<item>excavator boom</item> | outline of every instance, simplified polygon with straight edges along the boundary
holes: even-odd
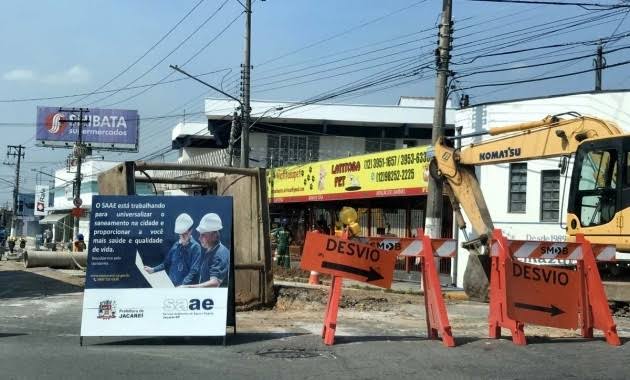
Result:
[[[488,252],[488,242],[494,228],[488,208],[475,173],[476,166],[533,160],[571,155],[577,152],[582,143],[588,141],[597,141],[622,135],[622,131],[613,123],[592,117],[570,114],[571,118],[563,119],[558,116],[549,116],[540,121],[512,125],[491,129],[484,132],[461,136],[461,138],[476,137],[487,135],[491,137],[458,149],[452,147],[449,140],[443,138],[434,146],[434,156],[430,166],[431,175],[443,182],[445,190],[448,195],[455,214],[455,221],[467,240],[463,246],[473,253],[470,257],[464,277],[464,288],[470,297],[480,299],[487,299],[488,256],[482,254]],[[460,209],[464,210],[471,224],[475,237],[471,240],[466,233],[466,225]]]

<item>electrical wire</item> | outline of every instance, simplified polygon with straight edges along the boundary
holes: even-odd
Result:
[[[156,42],[139,57],[133,62],[105,83],[100,86],[90,93],[82,94],[82,97],[63,107],[70,106],[79,102],[87,98],[92,95],[97,94],[101,90],[122,76],[143,59],[161,43],[187,19],[205,0],[199,0],[187,13]]]

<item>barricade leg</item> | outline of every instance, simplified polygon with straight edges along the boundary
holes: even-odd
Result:
[[[427,325],[427,333],[429,339],[438,339],[441,334],[443,344],[447,347],[454,347],[455,344],[444,301],[439,280],[438,273],[434,260],[432,247],[430,238],[423,235],[423,249],[421,263],[422,278],[424,285],[425,305]]]
[[[509,317],[507,311],[506,265],[511,265],[513,259],[509,256],[508,243],[502,234],[501,230],[495,229],[493,233],[493,238],[498,244],[498,256],[493,256],[491,262],[490,302],[489,317],[489,337],[495,339],[501,337],[501,327],[511,330],[513,344],[526,345],[527,343],[524,331],[524,324]]]
[[[584,239],[584,235],[576,235],[576,242],[581,243],[583,250],[583,258],[582,273],[586,280],[586,310],[582,332],[585,337],[593,337],[593,330],[594,328],[602,331],[608,344],[617,346],[622,345],[616,329],[616,325],[612,317],[608,304],[607,298],[590,243]]]
[[[337,319],[339,304],[341,296],[341,291],[343,284],[343,279],[337,276],[333,276],[331,286],[326,312],[324,320],[324,325],[322,334],[325,345],[333,345],[335,337]]]

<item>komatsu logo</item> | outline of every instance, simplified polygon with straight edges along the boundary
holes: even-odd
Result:
[[[479,153],[479,161],[493,160],[509,158],[514,157],[519,157],[521,154],[521,148],[509,148],[509,147],[505,149],[487,152],[483,152]]]

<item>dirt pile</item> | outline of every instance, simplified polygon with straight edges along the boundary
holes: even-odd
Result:
[[[376,290],[367,290],[345,289],[342,293],[342,298],[339,305],[341,309],[352,309],[358,311],[386,311],[395,310],[397,305],[408,304],[419,301],[418,297],[411,295],[387,293]],[[291,287],[277,286],[276,291],[277,300],[274,310],[283,311],[312,310],[323,310],[328,300],[328,289],[311,288],[303,287]]]

